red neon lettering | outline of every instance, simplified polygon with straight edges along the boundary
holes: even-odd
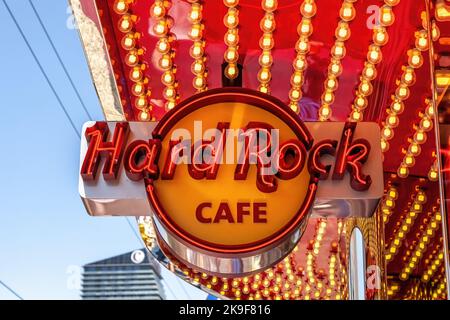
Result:
[[[308,168],[310,175],[316,177],[321,180],[325,180],[328,178],[332,165],[323,165],[320,160],[321,157],[327,154],[328,155],[334,156],[336,152],[336,148],[339,141],[333,140],[322,140],[312,148],[308,161]]]
[[[159,172],[157,162],[161,149],[161,141],[156,139],[152,139],[148,141],[139,140],[134,141],[126,148],[124,159],[124,165],[125,171],[129,179],[134,181],[138,181],[145,177],[152,179],[157,179]]]
[[[274,128],[268,124],[259,122],[249,122],[249,123],[244,130],[245,131],[244,152],[239,155],[241,161],[236,167],[234,177],[235,180],[246,180],[248,174],[250,163],[250,158],[254,156],[257,160],[257,179],[256,184],[259,191],[266,193],[277,191],[277,182],[274,175],[264,174],[264,168],[268,169],[271,164],[263,164],[263,157],[267,155],[271,148],[271,130]],[[267,139],[265,147],[259,147],[259,137],[263,132]],[[253,150],[250,150],[250,148],[254,149],[253,146],[256,146],[257,151]]]
[[[287,141],[280,146],[278,161],[278,171],[277,175],[280,179],[287,180],[291,179],[297,176],[303,169],[306,159],[306,150],[302,142],[294,139]]]
[[[177,158],[179,160],[183,156],[189,154],[190,140],[171,140],[169,143],[169,147],[167,155],[165,161],[164,167],[161,174],[161,179],[166,180],[172,180],[174,176],[177,164],[176,162]]]
[[[343,179],[346,170],[350,173],[351,179],[351,187],[355,190],[362,191],[367,190],[370,186],[372,181],[370,176],[364,175],[362,171],[362,165],[367,160],[370,150],[370,145],[368,141],[364,139],[359,139],[352,141],[353,139],[354,131],[356,127],[356,123],[346,123],[343,132],[337,155],[333,175],[333,180],[339,180]]]
[[[127,122],[118,122],[115,127],[112,141],[107,141],[109,133],[109,129],[106,122],[96,122],[93,126],[86,129],[85,135],[89,145],[82,165],[80,175],[87,180],[95,180],[102,155],[106,158],[103,168],[103,175],[105,180],[111,180],[116,179],[120,166],[120,162],[124,152],[125,142],[127,139],[129,131],[129,126]]]
[[[209,180],[214,180],[216,179],[226,141],[226,131],[229,127],[231,123],[219,122],[217,128],[217,130],[221,132],[219,139],[216,142],[214,136],[211,141],[206,141],[204,140],[197,146],[195,142],[192,146],[192,161],[188,166],[188,170],[191,177],[198,180],[205,178]],[[208,163],[204,163],[204,155],[208,149],[211,155]]]

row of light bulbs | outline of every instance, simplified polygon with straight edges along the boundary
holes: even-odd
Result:
[[[390,1],[386,0],[384,5],[380,10],[380,24],[374,28],[372,42],[368,49],[367,58],[362,72],[360,76],[360,82],[355,95],[355,98],[350,116],[351,121],[363,121],[363,113],[368,104],[368,97],[372,94],[373,90],[371,82],[376,79],[377,73],[376,65],[381,62],[382,58],[381,48],[386,45],[389,39],[387,28],[394,23],[395,17],[392,9],[401,1]]]
[[[385,152],[389,149],[389,142],[394,136],[394,128],[398,126],[399,122],[398,116],[403,113],[405,107],[403,102],[408,99],[410,95],[410,87],[415,83],[416,79],[415,71],[413,70],[420,68],[423,64],[424,59],[422,53],[424,51],[428,50],[429,45],[428,40],[428,35],[426,29],[422,29],[415,34],[416,39],[415,48],[408,50],[407,54],[408,56],[408,64],[402,67],[403,72],[400,80],[397,80],[397,86],[394,95],[392,95],[392,101],[388,110],[386,118],[383,124],[383,128],[381,130],[381,143],[382,151]],[[403,168],[405,175],[408,170]]]
[[[334,93],[338,87],[338,78],[342,71],[342,67],[341,60],[345,57],[346,53],[345,43],[349,38],[351,33],[349,23],[356,17],[356,12],[353,3],[358,0],[344,0],[340,10],[340,20],[335,31],[335,43],[331,50],[331,60],[328,69],[327,77],[324,83],[324,91],[321,98],[321,105],[318,112],[319,120],[322,121],[330,120],[332,113],[331,105],[333,104],[335,96]]]
[[[420,262],[422,257],[424,253],[427,249],[429,244],[436,232],[439,228],[442,221],[442,217],[436,206],[433,210],[433,215],[428,223],[426,227],[423,231],[421,236],[414,250],[411,254],[409,261],[405,265],[400,273],[399,278],[402,280],[406,280],[410,277],[411,272],[415,270]]]
[[[257,77],[260,84],[258,90],[264,93],[270,94],[271,68],[273,61],[272,53],[272,49],[274,46],[274,42],[273,33],[276,27],[275,16],[274,12],[277,9],[278,3],[276,0],[262,0],[261,6],[264,11],[264,15],[260,22],[260,28],[263,34],[260,39],[259,44],[261,49],[261,53],[259,57],[259,61],[260,67]]]
[[[392,240],[387,250],[385,257],[387,262],[390,262],[397,254],[399,249],[402,245],[403,241],[410,230],[414,222],[417,217],[423,210],[423,206],[427,200],[427,198],[424,191],[417,187],[416,188],[416,193],[412,203],[402,220],[398,227]]]
[[[402,178],[408,177],[409,173],[409,169],[415,165],[415,159],[421,152],[421,147],[427,140],[427,132],[433,129],[433,124],[434,110],[433,103],[431,99],[426,99],[426,105],[425,112],[420,114],[420,122],[414,126],[415,132],[412,137],[409,138],[409,145],[407,149],[408,150],[404,150],[404,157],[397,171],[398,176]],[[390,121],[388,117],[388,122]]]

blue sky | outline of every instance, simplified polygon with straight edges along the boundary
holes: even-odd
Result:
[[[5,8],[0,0],[0,29],[2,33],[2,44],[0,64],[0,106],[2,113],[2,122],[0,126],[0,218],[0,280],[12,287],[25,299],[79,299],[79,291],[68,286],[70,268],[141,247],[124,218],[95,218],[88,216],[78,196],[77,187],[79,160],[79,141]],[[33,0],[35,5],[83,99],[94,119],[104,119],[102,114],[80,42],[77,31],[66,27],[70,15],[67,0]],[[77,127],[79,129],[87,118],[27,0],[6,0],[25,33]],[[163,272],[166,282],[172,289],[165,288],[168,298],[188,298],[182,289],[183,283],[167,272]],[[186,284],[190,298],[203,299],[205,294]],[[0,299],[16,299],[13,295],[0,286]]]

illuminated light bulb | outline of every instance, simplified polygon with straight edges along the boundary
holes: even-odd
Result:
[[[338,40],[343,41],[347,40],[350,36],[350,30],[347,23],[345,22],[340,22],[336,30],[335,35]]]
[[[131,31],[133,27],[133,23],[132,19],[130,15],[124,15],[119,21],[119,30],[124,33],[127,33]]]
[[[310,20],[306,20],[304,18],[300,24],[299,23],[298,29],[297,31],[300,36],[303,36],[307,37],[311,35],[313,31],[313,28]]]
[[[394,134],[393,130],[390,127],[386,126],[385,126],[382,131],[382,136],[387,140],[389,140],[393,138]]]
[[[352,3],[346,2],[344,2],[340,10],[340,16],[342,20],[347,21],[347,22],[352,20],[355,18],[356,12]]]
[[[373,41],[376,45],[383,46],[388,42],[389,38],[385,28],[384,27],[374,28]]]
[[[139,96],[135,101],[135,105],[138,109],[142,109],[146,107],[147,107],[148,103],[146,97],[144,96]]]
[[[259,86],[258,90],[263,93],[267,94],[271,93],[270,92],[269,88],[267,84],[263,84]]]
[[[359,109],[362,110],[366,108],[368,103],[367,99],[363,96],[362,95],[358,95],[355,99],[354,104],[355,102],[355,106]]]
[[[234,8],[230,8],[224,18],[224,23],[227,28],[235,28],[238,26],[239,22],[238,15],[238,11]]]
[[[415,44],[418,49],[422,51],[428,50],[428,33],[424,30],[423,30],[416,33],[416,42]]]
[[[142,95],[145,89],[145,88],[143,84],[144,83],[138,82],[132,86],[132,92],[135,96],[139,96]]]
[[[161,18],[165,15],[166,11],[162,1],[158,1],[151,7],[150,11],[151,15],[156,18]]]
[[[170,100],[172,101],[167,101],[166,104],[166,108],[169,110],[173,109],[175,106],[175,101]]]
[[[421,191],[417,194],[416,198],[416,202],[417,201],[421,204],[425,203],[426,201],[426,196],[424,192],[422,191]]]
[[[363,94],[365,96],[369,96],[372,92],[373,87],[372,86],[370,82],[366,80],[362,80],[359,86],[359,92]]]
[[[289,91],[289,97],[291,101],[296,102],[299,100],[300,100],[301,96],[302,95],[300,90],[294,88]]]
[[[153,26],[153,30],[154,34],[161,37],[162,36],[166,35],[168,31],[168,26],[165,20],[160,20]]]
[[[170,86],[165,88],[164,89],[163,94],[165,99],[170,100],[175,98],[176,96],[176,92],[174,88]]]
[[[203,46],[201,42],[196,42],[191,46],[190,50],[190,54],[192,58],[197,59],[201,58],[203,55],[204,51]]]
[[[159,61],[159,66],[164,70],[166,70],[172,67],[172,60],[169,55],[166,54],[162,56]]]
[[[420,130],[414,133],[413,140],[419,144],[422,144],[426,142],[427,138],[427,137],[426,133]]]
[[[400,84],[396,90],[396,97],[401,100],[404,100],[408,98],[410,93],[410,91],[407,85],[403,84]]]
[[[271,75],[268,69],[264,68],[262,68],[258,73],[258,80],[262,83],[266,83],[270,81]]]
[[[360,111],[354,110],[353,110],[351,114],[351,120],[356,121],[361,121],[362,119],[362,113]]]
[[[439,40],[440,36],[440,31],[435,22],[433,20],[432,25],[432,37],[433,41],[435,41]]]
[[[197,89],[201,89],[205,87],[206,83],[205,78],[201,76],[198,76],[194,78],[193,82],[193,86]]]
[[[227,46],[235,46],[238,44],[239,38],[238,34],[236,29],[230,29],[232,30],[228,30],[224,37],[224,41]]]
[[[415,82],[415,76],[414,69],[410,67],[406,67],[405,69],[404,67],[404,71],[402,75],[401,81],[405,84],[409,86],[412,86]]]
[[[270,35],[272,34],[264,34],[261,38],[259,43],[260,47],[264,50],[270,50],[272,49],[274,45],[274,41],[272,36]]]
[[[202,19],[201,12],[202,7],[201,6],[199,3],[193,3],[191,6],[191,11],[189,15],[189,17],[192,22],[198,22]]]
[[[376,70],[373,64],[369,63],[366,63],[362,73],[365,78],[369,80],[373,80],[376,76],[377,75]]]
[[[260,55],[259,60],[259,62],[261,66],[266,67],[270,67],[272,65],[273,61],[272,57],[270,53],[271,52],[264,52]]]
[[[345,56],[346,52],[346,50],[343,42],[336,42],[332,49],[332,54],[334,58],[341,59]]]
[[[306,62],[305,58],[301,56],[297,56],[293,63],[293,66],[295,70],[299,71],[303,71],[306,67]]]
[[[128,66],[133,67],[137,65],[139,61],[139,59],[136,51],[130,51],[126,56],[125,61]]]
[[[228,7],[231,7],[229,8],[237,6],[239,4],[239,0],[224,0],[224,4]]]
[[[399,123],[399,121],[398,117],[394,114],[390,114],[387,118],[387,123],[388,123],[390,127],[397,127]]]
[[[134,48],[136,43],[135,38],[133,33],[130,33],[123,37],[121,43],[122,47],[126,50],[130,50]]]
[[[226,51],[224,57],[225,61],[229,62],[227,63],[232,63],[237,61],[238,57],[239,57],[237,51],[235,47],[229,47]]]
[[[422,66],[423,62],[423,58],[421,52],[417,49],[413,49],[407,52],[409,57],[408,62],[410,66],[414,68],[418,68]]]
[[[202,26],[200,24],[196,24],[194,25],[193,25],[189,33],[189,37],[194,40],[199,40],[202,36]]]
[[[395,19],[393,12],[391,7],[385,5],[385,6],[382,7],[380,11],[380,21],[383,26],[389,26],[393,24]]]
[[[200,60],[197,60],[192,63],[191,68],[192,73],[197,74],[201,74],[205,72],[205,67],[204,63]]]
[[[403,162],[406,166],[410,167],[414,166],[415,162],[415,158],[411,155],[406,155],[404,158]]]
[[[397,190],[393,187],[391,187],[388,192],[388,196],[392,199],[394,199],[394,200],[398,198],[398,194]]]
[[[130,73],[130,77],[132,80],[136,82],[142,80],[143,76],[143,74],[142,70],[138,67],[134,67],[131,71]]]
[[[342,67],[340,61],[333,58],[329,66],[328,71],[330,73],[336,76],[339,76],[342,72]]]
[[[334,98],[335,98],[333,93],[327,90],[323,93],[322,97],[322,101],[326,104],[332,104],[334,102]]]
[[[408,152],[416,157],[420,154],[421,150],[420,146],[416,143],[412,142],[414,143],[411,143],[408,149]]]
[[[321,107],[319,111],[320,116],[324,119],[329,119],[331,115],[331,108],[327,105],[325,105]]]
[[[114,11],[119,14],[125,14],[128,10],[128,3],[126,1],[122,0],[117,0],[119,1],[115,1],[114,7]]]
[[[275,21],[272,14],[266,14],[264,19],[261,20],[260,26],[261,30],[267,33],[273,32],[273,31],[275,28]]]
[[[402,113],[404,110],[404,106],[403,102],[399,100],[394,100],[390,107],[392,111],[398,114]]]
[[[335,91],[337,89],[338,85],[337,79],[334,77],[329,77],[326,82],[326,88],[331,91]]]
[[[308,41],[304,38],[300,38],[297,42],[296,44],[296,48],[297,52],[304,54],[306,54],[309,50],[309,45]]]
[[[277,9],[278,4],[277,0],[262,0],[262,8],[266,11],[271,12]]]
[[[381,51],[379,47],[375,45],[371,45],[370,44],[369,49],[367,56],[368,61],[373,64],[378,64],[382,59],[382,55]]]
[[[305,0],[302,4],[300,10],[302,15],[307,18],[310,18],[314,16],[316,12],[317,8],[315,3],[314,0]]]
[[[423,117],[421,120],[419,125],[420,129],[424,130],[425,131],[429,131],[431,130],[433,126],[433,122],[428,118],[427,117]]]
[[[162,38],[158,41],[157,45],[157,49],[160,53],[164,54],[168,52],[170,50],[170,46],[168,41],[167,38]]]
[[[149,121],[150,119],[150,113],[146,111],[140,111],[138,116],[141,122],[142,121]]]
[[[228,79],[235,79],[238,75],[238,71],[237,66],[233,64],[228,64],[225,70],[225,74]]]
[[[427,105],[425,112],[426,114],[429,118],[433,118],[434,116],[434,107],[432,103],[428,103],[428,107]]]
[[[295,71],[291,77],[291,85],[296,86],[301,86],[303,83],[304,79],[302,73],[298,71]]]
[[[297,103],[290,103],[289,105],[291,109],[292,110],[297,113],[298,113],[299,109]]]
[[[173,73],[170,71],[166,71],[162,74],[161,81],[166,85],[171,85],[175,82],[175,78]]]

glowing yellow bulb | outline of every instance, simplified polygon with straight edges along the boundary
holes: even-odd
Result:
[[[310,18],[314,16],[316,12],[316,5],[314,1],[315,0],[305,0],[302,4],[300,9],[303,16],[307,18]]]
[[[124,15],[119,21],[119,28],[121,32],[128,33],[133,27],[132,19],[130,15]]]
[[[392,8],[388,6],[384,6],[381,8],[380,17],[380,22],[381,22],[383,26],[389,26],[393,24],[395,17],[394,19],[394,15],[392,11]]]
[[[232,64],[228,64],[225,70],[225,74],[227,78],[231,79],[235,79],[238,75],[238,70],[236,66],[237,65]]]

